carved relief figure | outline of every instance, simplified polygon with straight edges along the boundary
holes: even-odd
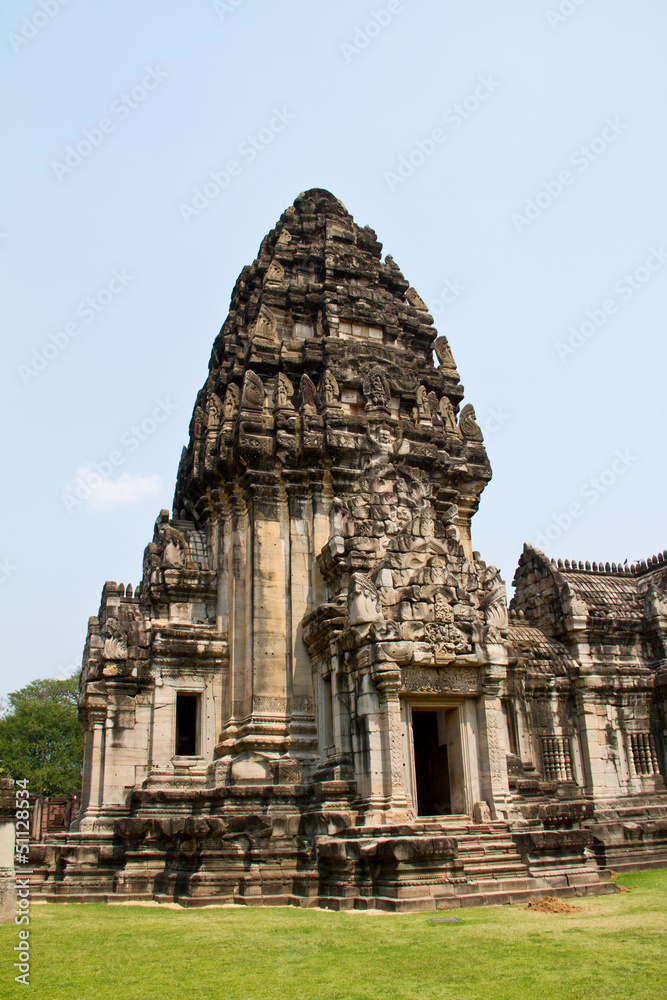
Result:
[[[320,384],[320,392],[326,406],[336,406],[339,402],[339,388],[337,380],[330,370],[326,370]]]
[[[294,389],[291,382],[287,376],[281,372],[277,377],[274,389],[273,398],[274,405],[276,409],[293,409],[292,398]]]
[[[427,398],[430,411],[431,419],[433,426],[439,429],[444,429],[444,422],[439,410],[439,401],[437,395],[434,391],[430,391]]]
[[[283,229],[279,236],[277,241],[277,245],[281,246],[286,245],[290,243],[292,238],[290,233],[285,229]]]
[[[382,369],[378,366],[372,366],[369,370],[365,377],[362,385],[362,389],[367,401],[366,410],[385,409],[389,409],[390,389],[388,381]]]
[[[105,659],[115,660],[128,659],[128,650],[127,635],[125,630],[120,624],[116,618],[111,617],[107,620],[105,630],[105,639],[103,653]]]
[[[483,438],[482,432],[477,423],[474,408],[471,404],[467,404],[462,408],[459,420],[459,428],[467,439],[481,442]]]
[[[461,437],[461,432],[457,424],[456,417],[452,403],[447,395],[443,395],[440,400],[439,409],[444,424],[444,428],[447,433],[451,433]]]
[[[219,397],[216,394],[212,393],[209,398],[207,405],[207,424],[209,431],[217,429],[223,409],[223,404]]]
[[[239,403],[239,389],[236,384],[230,383],[227,387],[225,394],[223,405],[222,416],[223,423],[231,422],[235,418]]]
[[[348,625],[363,624],[383,620],[383,615],[380,596],[374,584],[363,573],[352,573],[348,588]]]
[[[416,399],[417,403],[418,419],[419,423],[431,423],[430,410],[428,403],[428,396],[426,388],[424,385],[420,385],[417,390]]]

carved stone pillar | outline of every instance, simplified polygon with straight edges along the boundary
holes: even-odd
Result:
[[[506,756],[507,750],[505,738],[504,720],[500,695],[501,685],[506,676],[506,665],[499,662],[487,663],[482,696],[478,706],[481,767],[481,785],[493,819],[506,818],[508,813],[509,788]],[[502,647],[496,647],[500,660]],[[487,651],[493,655],[493,647],[487,647]]]
[[[380,705],[383,760],[383,770],[388,807],[393,811],[398,809],[405,818],[410,805],[407,795],[405,777],[405,765],[402,742],[401,714],[399,694],[401,682],[401,672],[397,662],[387,661],[374,664],[373,677],[380,695]]]

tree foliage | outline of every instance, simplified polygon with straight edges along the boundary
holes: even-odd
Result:
[[[3,774],[16,780],[27,779],[29,791],[39,794],[64,795],[80,793],[83,756],[83,733],[77,712],[78,674],[66,680],[36,680],[8,696],[8,706],[0,720],[0,769]]]

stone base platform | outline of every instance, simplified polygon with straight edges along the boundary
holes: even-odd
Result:
[[[169,827],[170,819],[147,822],[145,839],[137,840],[138,826],[129,844],[110,834],[74,834],[45,846],[41,862],[35,857],[33,898],[51,902],[105,902],[117,904],[134,901],[174,902],[186,907],[221,905],[318,907],[339,910],[429,911],[487,905],[520,904],[547,894],[567,898],[616,892],[608,873],[601,873],[591,851],[592,835],[586,830],[548,831],[532,828],[516,833],[504,822],[473,823],[468,816],[450,816],[382,826],[352,826],[331,834],[286,837],[284,818],[278,830],[224,832],[221,818],[200,819],[196,825]]]

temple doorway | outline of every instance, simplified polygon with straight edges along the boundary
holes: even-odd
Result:
[[[412,788],[413,800],[418,816],[433,816],[465,813],[465,797],[459,707],[450,707],[437,710],[413,706],[411,710]]]

